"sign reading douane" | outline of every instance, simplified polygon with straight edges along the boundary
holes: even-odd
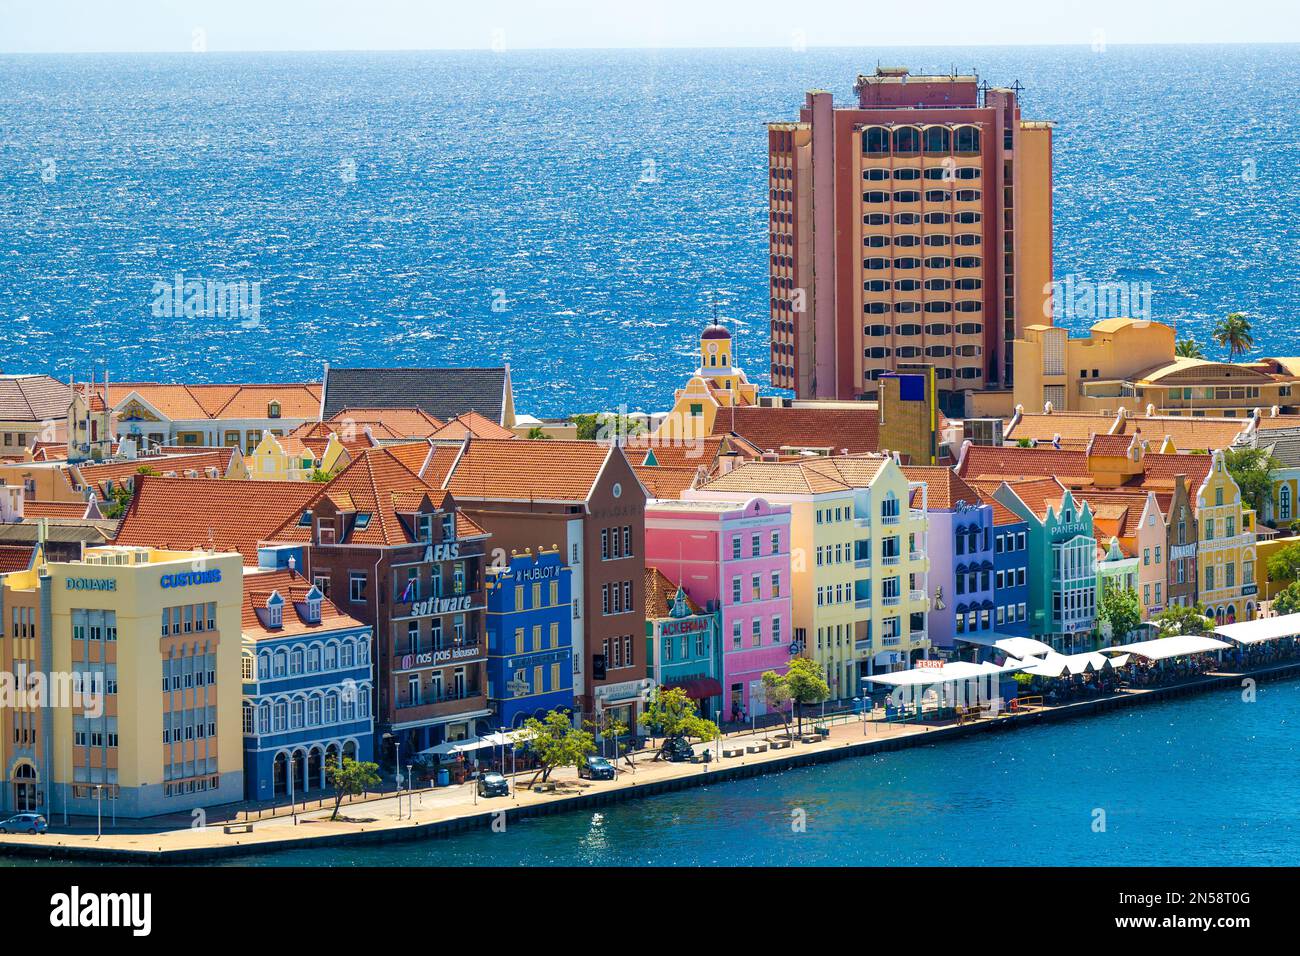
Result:
[[[65,583],[66,590],[105,591],[116,591],[116,579],[82,578],[66,578]]]

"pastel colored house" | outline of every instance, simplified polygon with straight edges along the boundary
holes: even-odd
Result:
[[[659,501],[646,506],[646,560],[701,608],[720,615],[722,720],[763,715],[767,709],[760,676],[770,669],[782,674],[793,652],[791,564],[791,507],[750,494],[737,499]]]
[[[999,635],[1027,637],[1031,634],[1028,616],[1029,592],[1028,576],[1029,570],[1028,522],[1013,512],[999,501],[990,497],[989,501],[993,510],[995,628]]]
[[[893,457],[865,455],[811,458],[785,462],[747,462],[683,494],[690,500],[744,500],[753,495],[791,506],[793,605],[795,640],[801,653],[821,664],[834,700],[849,701],[861,693],[864,678],[879,671],[903,668],[928,653],[929,571],[925,482],[910,482]]]
[[[1090,644],[1096,614],[1097,560],[1092,511],[1087,502],[1078,502],[1072,493],[1054,479],[1036,479],[1002,484],[993,494],[1000,502],[1026,522],[1028,529],[1029,561],[1029,624],[1031,635],[1042,639],[1058,651],[1067,652],[1083,649]]]
[[[278,436],[267,430],[256,447],[246,460],[250,478],[257,480],[287,480],[300,481],[309,480],[319,462],[312,450],[299,439],[287,436]]]
[[[1195,500],[1200,536],[1198,552],[1199,597],[1206,614],[1220,624],[1252,619],[1257,608],[1255,529],[1255,511],[1243,506],[1239,488],[1228,472],[1222,450],[1213,452],[1210,470],[1196,491]]]
[[[243,694],[242,713],[245,795],[249,800],[268,800],[327,788],[326,769],[329,759],[373,760],[374,722],[370,704],[374,686],[372,628],[344,613],[321,593],[320,588],[291,569],[246,570],[242,621],[243,653]]]
[[[1121,547],[1117,538],[1112,537],[1105,543],[1098,539],[1097,574],[1097,608],[1101,608],[1103,594],[1110,588],[1138,592],[1139,558],[1128,554]],[[1098,619],[1097,624],[1099,635],[1105,641],[1126,639],[1127,635],[1115,634],[1107,621]]]
[[[660,688],[680,688],[698,704],[700,714],[709,719],[720,719],[723,691],[720,679],[718,628],[719,614],[705,610],[688,596],[682,586],[671,581],[656,568],[648,566],[646,570],[646,605],[647,675]]]
[[[534,554],[526,551],[512,555],[506,567],[490,567],[486,573],[486,624],[488,639],[488,705],[497,724],[503,728],[519,727],[529,716],[544,717],[549,710],[573,710],[572,573],[559,549],[540,549]]]
[[[993,506],[982,500],[978,492],[947,468],[935,466],[905,466],[902,471],[912,482],[925,482],[928,490],[926,514],[930,520],[930,558],[929,585],[932,599],[928,633],[934,649],[953,650],[957,638],[991,639],[996,629]]]

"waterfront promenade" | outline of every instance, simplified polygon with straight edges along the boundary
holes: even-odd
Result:
[[[556,790],[539,794],[526,788],[534,773],[521,771],[511,797],[477,798],[471,784],[414,791],[398,800],[391,794],[343,805],[339,820],[330,822],[331,807],[298,811],[296,824],[288,814],[240,823],[237,832],[227,832],[225,823],[149,831],[139,829],[151,821],[136,821],[131,829],[115,829],[97,838],[95,832],[52,832],[43,836],[0,835],[0,854],[129,863],[193,863],[216,858],[291,849],[431,838],[469,829],[502,829],[521,817],[581,810],[650,795],[828,761],[932,744],[975,733],[1007,731],[1044,721],[1082,717],[1101,711],[1195,693],[1237,693],[1245,676],[1262,680],[1300,676],[1300,662],[1291,661],[1242,673],[1216,672],[1180,683],[1154,688],[1127,688],[1105,696],[1054,706],[1044,706],[963,723],[953,719],[916,724],[839,718],[827,737],[810,743],[795,741],[787,748],[750,753],[749,746],[765,747],[781,728],[729,734],[722,741],[723,748],[741,753],[707,764],[654,762],[652,751],[638,754],[632,768],[621,762],[618,780],[603,782],[579,780],[571,767],[553,773]]]

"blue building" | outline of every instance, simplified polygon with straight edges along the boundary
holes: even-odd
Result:
[[[721,647],[718,638],[720,613],[702,609],[687,596],[683,588],[673,583],[657,568],[647,567],[645,572],[647,663],[647,675],[656,686],[680,688],[697,703],[702,716],[715,720],[721,717],[723,689],[721,682]]]
[[[539,550],[535,556],[529,552],[513,554],[507,567],[490,567],[486,573],[486,628],[488,637],[487,694],[493,722],[502,727],[517,727],[529,716],[542,716],[551,709],[570,709],[574,708],[572,623],[573,619],[571,569],[564,564],[559,550]]]
[[[316,586],[289,567],[273,570],[250,570],[245,572],[242,626],[243,695],[242,714],[246,799],[269,800],[326,788],[325,764],[328,757],[374,760],[372,628],[339,611]]]
[[[993,553],[994,573],[995,625],[998,634],[1004,636],[1028,637],[1032,634],[1028,610],[1030,595],[1028,580],[1029,572],[1028,522],[998,501],[993,501],[994,541]]]

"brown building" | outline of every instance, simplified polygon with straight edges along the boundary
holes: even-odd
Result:
[[[644,510],[648,494],[621,447],[598,442],[468,439],[452,455],[420,445],[395,447],[391,450],[418,469],[425,481],[450,493],[472,519],[492,534],[493,562],[508,560],[511,551],[553,545],[560,547],[573,572],[574,707],[586,716],[612,710],[634,729],[641,696],[647,688],[644,631]]]
[[[309,544],[305,577],[310,578],[341,611],[374,627],[377,665],[375,709],[379,751],[388,760],[399,742],[403,760],[430,746],[491,730],[477,722],[487,716],[484,563],[488,534],[459,510],[447,492],[427,484],[386,448],[366,450],[269,537],[270,542]]]
[[[1166,510],[1167,598],[1166,606],[1192,606],[1197,603],[1198,585],[1198,561],[1197,550],[1198,534],[1195,509],[1189,495],[1187,475],[1179,474],[1175,476],[1172,497]]]
[[[900,67],[857,78],[857,105],[837,108],[829,91],[810,91],[797,121],[769,125],[771,378],[774,385],[795,390],[799,398],[875,399],[879,374],[921,360],[934,365],[943,409],[950,414],[962,415],[965,391],[1008,388],[1012,381],[1012,343],[1026,324],[1043,322],[1052,277],[1051,124],[1021,120],[1018,88],[991,88],[972,75],[913,75]]]

